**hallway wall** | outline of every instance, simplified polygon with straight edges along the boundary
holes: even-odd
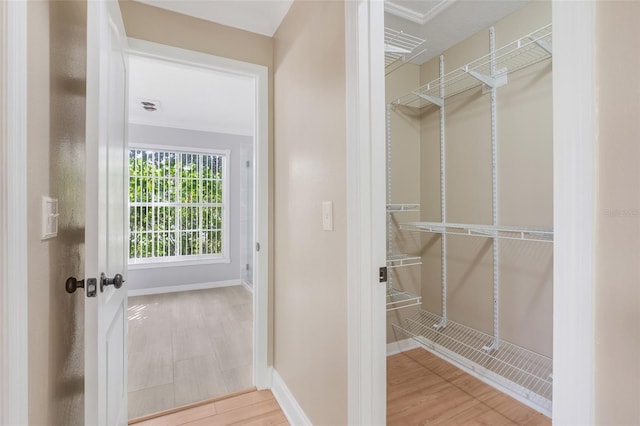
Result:
[[[82,290],[70,295],[65,292],[64,283],[68,276],[84,277],[84,168],[86,49],[86,1],[49,2],[45,1],[29,1],[28,6],[28,97],[27,102],[28,126],[27,145],[28,165],[27,193],[28,213],[28,286],[29,307],[28,318],[29,340],[29,424],[34,425],[81,425],[84,421],[84,298]],[[59,236],[41,242],[41,197],[46,195],[59,199]]]
[[[637,74],[640,63],[640,2],[609,1],[596,3],[596,98],[598,139],[596,156],[596,227],[595,264],[596,277],[595,290],[595,420],[598,425],[625,425],[640,424],[640,308],[640,265],[638,261],[640,250],[640,138],[640,83]]]
[[[346,212],[346,124],[345,21],[343,1],[295,1],[275,36],[275,160],[275,291],[276,295],[274,320],[275,334],[274,366],[314,425],[342,425],[347,423],[347,317]],[[334,231],[322,231],[322,201],[333,201]]]

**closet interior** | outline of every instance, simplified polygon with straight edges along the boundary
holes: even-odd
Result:
[[[400,19],[385,20],[385,41],[387,171],[387,341],[395,352],[419,345],[550,417],[552,405],[552,289],[553,251],[552,116],[552,43],[551,6],[549,2],[531,2],[493,22],[486,28],[434,55],[430,54],[430,40],[419,32],[412,34],[399,25]],[[479,9],[486,2],[475,2]]]

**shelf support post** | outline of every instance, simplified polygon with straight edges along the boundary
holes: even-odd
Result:
[[[440,110],[440,167],[441,201],[441,217],[442,223],[446,223],[446,179],[445,134],[445,114],[444,101],[439,104]],[[437,329],[445,328],[447,324],[447,235],[443,232],[441,236],[441,268],[442,314],[441,321],[437,324],[433,326]],[[440,82],[439,93],[440,99],[444,100],[444,57],[442,54],[439,59],[439,72],[440,76],[439,81]]]
[[[498,226],[498,167],[497,144],[497,126],[496,87],[491,88],[491,137],[492,159],[492,221],[494,226]],[[499,239],[497,236],[493,238],[493,341],[488,345],[483,348],[486,352],[499,349]],[[491,27],[489,32],[490,38],[491,66],[491,72],[495,74],[495,34],[494,27]]]
[[[386,104],[386,145],[387,153],[386,151],[387,177],[387,205],[392,204],[392,173],[391,158],[392,154],[391,139],[391,104]],[[393,253],[393,215],[387,210],[386,214],[387,216],[387,259],[389,259]],[[392,279],[392,274],[388,274],[387,281],[387,292],[393,287]]]

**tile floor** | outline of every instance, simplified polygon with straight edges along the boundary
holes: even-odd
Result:
[[[213,289],[130,297],[128,310],[129,320],[129,374],[128,379],[129,401],[129,420],[138,417],[245,389],[252,386],[252,295],[243,285]]]

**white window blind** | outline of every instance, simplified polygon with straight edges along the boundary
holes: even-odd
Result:
[[[187,260],[224,258],[226,232],[227,226],[225,218],[226,165],[227,155],[223,153],[186,152],[165,150],[131,149],[129,155],[129,182],[130,264]]]

